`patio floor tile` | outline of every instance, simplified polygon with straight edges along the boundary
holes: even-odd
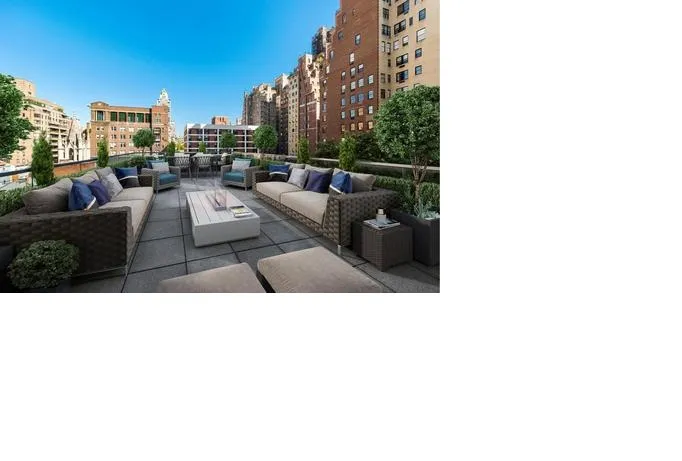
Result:
[[[234,251],[238,252],[273,245],[273,241],[266,235],[261,231],[259,237],[255,238],[231,242],[230,243]]]
[[[234,253],[234,251],[229,243],[224,243],[215,245],[200,247],[196,247],[192,235],[185,235],[184,237],[185,252],[187,261],[191,261],[201,259],[227,254]]]
[[[90,281],[76,285],[72,285],[71,292],[78,293],[120,293],[123,287],[124,281],[124,276],[117,276],[104,279]]]
[[[171,278],[186,275],[186,267],[184,263],[140,272],[128,275],[123,290],[126,293],[155,293],[159,282]]]
[[[185,251],[182,237],[173,237],[170,238],[140,242],[133,260],[130,272],[134,272],[181,263],[185,263]]]
[[[179,211],[175,208],[169,208],[165,209],[158,209],[151,212],[148,221],[150,222],[172,220],[178,220],[179,216]]]
[[[227,254],[188,262],[187,264],[189,273],[194,273],[235,264],[239,264],[239,260],[235,254]]]
[[[179,221],[177,219],[173,221],[160,221],[148,222],[144,230],[140,239],[141,242],[158,239],[178,236],[182,235],[182,227]],[[176,209],[176,214],[178,214]]]
[[[261,224],[261,231],[264,233],[277,244],[287,242],[309,238],[308,235],[287,221],[275,221],[272,222]]]
[[[251,267],[255,273],[257,270],[257,262],[261,259],[266,258],[271,256],[275,256],[283,253],[280,249],[273,245],[271,246],[249,250],[237,253],[240,262],[247,262]]]
[[[391,268],[384,272],[379,271],[378,269],[369,263],[365,263],[356,267],[396,292],[415,293],[424,293],[428,292],[439,293],[439,285],[438,280],[428,275],[409,264],[405,264]]]
[[[314,239],[310,238],[311,239],[307,239],[278,244],[278,246],[285,252],[288,253],[305,249],[321,246],[321,244]]]

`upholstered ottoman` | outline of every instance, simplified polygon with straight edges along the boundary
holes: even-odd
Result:
[[[247,263],[241,263],[174,278],[162,281],[158,284],[157,291],[168,293],[265,293],[265,291]]]
[[[349,264],[321,246],[266,258],[259,260],[257,264],[257,276],[268,291],[296,293],[362,293],[381,292],[380,286],[361,271],[354,268]]]

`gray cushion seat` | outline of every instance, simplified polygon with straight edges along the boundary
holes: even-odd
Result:
[[[156,291],[167,293],[266,293],[250,267],[247,263],[242,263],[204,271],[197,273],[165,280],[159,283]]]
[[[302,190],[294,185],[286,182],[272,181],[268,182],[260,182],[256,184],[256,190],[261,193],[278,202],[281,202],[281,194],[289,192],[298,192]]]
[[[149,202],[142,200],[129,200],[127,201],[111,201],[100,207],[100,209],[108,209],[125,207],[129,207],[131,210],[131,218],[133,235],[137,235],[139,229],[146,212]],[[146,189],[153,190],[150,188],[143,188]]]
[[[283,193],[280,200],[281,204],[295,211],[321,225],[323,221],[329,195],[327,194],[309,191],[297,191],[295,192]]]
[[[321,247],[302,250],[262,259],[258,261],[257,265],[259,276],[264,279],[274,292],[303,293],[360,293],[381,292],[380,286],[360,270],[354,268],[349,264],[326,249]]]

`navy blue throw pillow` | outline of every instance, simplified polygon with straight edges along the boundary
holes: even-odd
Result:
[[[289,177],[289,169],[288,165],[283,165],[270,164],[268,167],[270,179],[274,181],[286,182]]]
[[[97,201],[90,189],[87,185],[76,180],[74,180],[68,198],[68,207],[69,211],[74,211],[88,209]]]
[[[350,174],[343,171],[341,171],[334,175],[331,181],[330,189],[335,191],[339,193],[343,193],[345,194],[352,193],[352,179]]]
[[[103,183],[99,180],[95,180],[87,185],[90,190],[96,199],[99,206],[101,206],[111,201],[110,200],[109,194],[106,188]]]
[[[126,168],[116,168],[115,170],[116,176],[123,188],[139,187],[139,183],[137,169],[136,167],[128,167]]]
[[[331,179],[331,173],[322,173],[314,170],[310,170],[310,171],[306,185],[305,190],[321,193],[327,193],[328,191]]]

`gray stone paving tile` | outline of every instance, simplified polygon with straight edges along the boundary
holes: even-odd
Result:
[[[187,264],[189,273],[195,273],[235,264],[240,264],[236,254],[228,254],[188,262]]]
[[[409,264],[404,264],[391,268],[384,272],[380,271],[369,263],[358,265],[358,268],[396,292],[403,293],[439,293],[439,281]]]
[[[233,253],[234,251],[229,243],[224,243],[215,245],[200,247],[195,246],[192,235],[184,235],[184,239],[186,258],[189,261]]]
[[[167,208],[163,209],[159,209],[150,212],[150,215],[148,221],[150,222],[159,221],[174,220],[178,220],[180,216],[179,210],[175,208]]]
[[[185,262],[185,251],[182,237],[174,237],[170,238],[140,242],[139,244],[129,272],[134,272],[176,264]]]
[[[264,233],[277,244],[292,241],[305,239],[309,237],[305,233],[287,221],[276,221],[272,222],[261,224],[261,232]]]
[[[288,253],[305,249],[321,246],[321,244],[314,239],[310,238],[310,239],[301,240],[284,243],[278,245],[284,252]]]
[[[341,257],[349,263],[354,266],[366,263],[367,261],[361,258],[348,248],[342,247]],[[323,246],[338,256],[337,251],[337,247],[336,243],[325,237],[315,237],[315,240],[319,242]]]
[[[171,208],[179,208],[179,198],[178,191],[174,189],[168,189],[159,192],[154,202],[152,210],[154,211],[162,209]]]
[[[307,235],[307,236],[312,237],[316,237],[321,236],[321,233],[312,229],[309,227],[295,220],[296,219],[289,218],[287,222],[288,222]]]
[[[249,264],[255,273],[257,270],[257,262],[261,259],[272,256],[275,256],[283,253],[280,249],[273,245],[265,247],[249,250],[237,253],[240,262],[245,262]]]
[[[264,204],[262,202],[258,202],[254,200],[248,199],[240,199],[244,205],[253,210],[260,209],[264,208]]]
[[[174,237],[182,235],[182,227],[180,222],[177,219],[173,221],[161,221],[147,222],[147,223],[140,239],[141,242],[171,237]],[[178,214],[176,209],[176,214]]]
[[[72,285],[70,291],[74,293],[120,293],[123,287],[124,280],[124,276],[117,276],[104,279],[90,281],[76,285]]]
[[[266,235],[261,231],[259,237],[255,238],[231,242],[230,243],[234,251],[238,252],[267,246],[273,245],[274,242]]]
[[[438,279],[440,278],[440,266],[438,265],[430,267],[416,261],[411,261],[409,264],[426,273]]]
[[[280,221],[283,219],[271,211],[264,208],[254,208],[248,207],[254,212],[259,215],[261,224],[276,221]]]
[[[176,277],[187,275],[185,263],[129,274],[124,285],[123,292],[128,293],[156,293],[157,286],[160,281]]]
[[[182,230],[182,234],[187,235],[192,235],[191,220],[191,218],[182,218],[182,226],[181,224]]]

